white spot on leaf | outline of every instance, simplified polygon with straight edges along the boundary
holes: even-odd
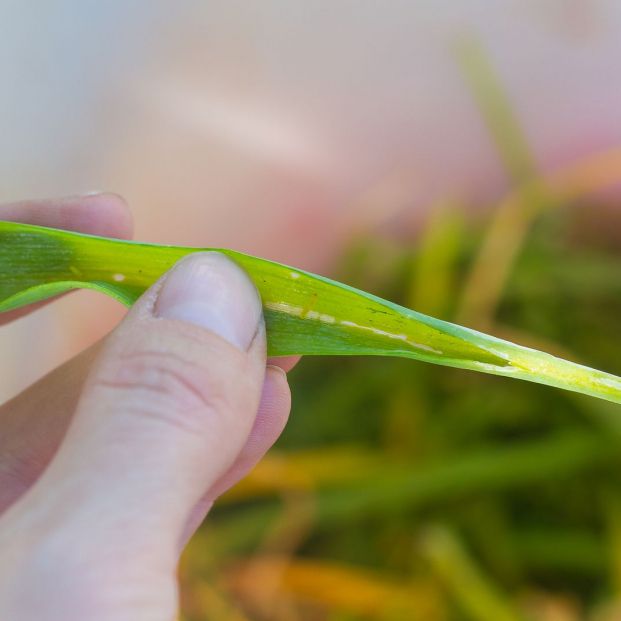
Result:
[[[268,302],[264,305],[269,309],[277,312],[281,312],[292,316],[319,321],[323,323],[332,324],[336,323],[336,319],[332,316],[327,314],[319,313],[315,311],[306,311],[301,307],[288,304],[284,302]]]
[[[315,311],[308,311],[305,317],[307,319],[311,319],[318,320],[324,323],[334,324],[336,320],[333,316],[326,314],[322,314]]]
[[[302,315],[304,309],[301,307],[291,305],[284,302],[266,302],[265,307],[271,310],[298,317]]]
[[[621,391],[621,382],[615,379],[609,378],[599,378],[595,380],[596,383],[614,390]]]
[[[415,348],[441,355],[443,352],[428,345],[422,344],[409,340],[407,335],[403,333],[396,334],[373,327],[361,325],[351,321],[344,320],[339,323],[345,326],[363,330],[369,331],[379,336],[383,336],[389,338],[406,342],[409,345]]]
[[[495,373],[499,372],[505,375],[513,373],[518,373],[521,369],[509,365],[505,366],[500,366],[488,363],[479,362],[477,365],[480,368],[491,373]]]

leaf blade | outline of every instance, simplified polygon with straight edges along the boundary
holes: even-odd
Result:
[[[216,250],[225,254],[245,269],[259,290],[264,305],[270,355],[380,355],[404,357],[442,365],[473,370],[546,384],[621,403],[621,381],[618,377],[570,362],[450,323],[427,316],[336,281],[287,266],[226,249],[206,249],[156,245],[110,239],[10,222],[0,222],[0,313],[77,288],[89,288],[109,295],[129,306],[154,282],[183,256],[197,251]]]

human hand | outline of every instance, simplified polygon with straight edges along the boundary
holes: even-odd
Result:
[[[172,620],[177,613],[177,586],[175,572],[180,552],[217,497],[249,471],[278,437],[289,415],[290,395],[285,373],[296,360],[266,361],[265,333],[260,298],[245,272],[219,253],[198,253],[185,258],[140,298],[117,329],[103,341],[51,373],[0,409],[0,620],[79,621]],[[0,206],[0,218],[127,238],[132,227],[124,202],[113,194]],[[16,312],[0,316],[3,323],[16,317]]]

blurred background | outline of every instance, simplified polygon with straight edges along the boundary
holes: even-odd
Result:
[[[106,190],[122,193],[133,207],[138,240],[180,244],[230,247],[326,274],[425,312],[621,374],[621,79],[621,3],[614,0],[312,1],[138,0],[127,2],[0,0],[0,133],[1,201]],[[254,472],[222,499],[189,548],[181,567],[184,620],[249,621],[467,620],[610,621],[621,620],[621,414],[616,406],[547,388],[404,361],[353,359],[308,359],[291,374],[294,402],[291,422],[279,444]],[[113,302],[79,292],[1,331],[0,396],[7,398],[111,328],[123,313]]]

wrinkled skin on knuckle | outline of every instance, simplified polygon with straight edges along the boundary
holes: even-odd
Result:
[[[257,391],[250,357],[214,335],[197,334],[192,329],[180,335],[177,327],[172,337],[165,325],[158,331],[134,332],[129,341],[122,344],[96,374],[96,387],[114,396],[108,398],[122,400],[125,413],[149,417],[199,435],[216,431],[220,433],[233,433],[244,420],[244,412],[257,408],[253,396]]]

